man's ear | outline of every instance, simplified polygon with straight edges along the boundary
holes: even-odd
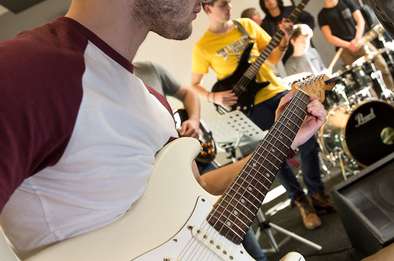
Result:
[[[209,4],[205,4],[203,5],[202,5],[204,12],[208,14],[210,13],[210,5]]]

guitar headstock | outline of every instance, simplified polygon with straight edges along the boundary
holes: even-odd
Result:
[[[327,75],[323,74],[322,75],[314,76],[313,75],[309,77],[303,81],[294,83],[292,84],[292,88],[300,91],[311,97],[317,97],[321,103],[322,102],[323,102],[325,98],[325,91],[331,90],[335,85],[336,84],[336,80],[334,80],[330,79]]]

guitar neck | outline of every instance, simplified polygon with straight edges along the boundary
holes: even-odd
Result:
[[[283,31],[277,30],[268,45],[260,55],[249,67],[245,72],[243,76],[234,88],[233,88],[235,93],[238,93],[243,90],[242,86],[246,83],[254,79],[263,63],[265,62],[267,58],[271,55],[273,50],[278,46],[282,39],[284,35]],[[309,0],[304,0],[299,3],[287,18],[294,23],[298,20],[299,17]]]
[[[270,188],[275,176],[289,155],[291,144],[306,115],[306,109],[309,99],[307,95],[300,91],[298,91],[289,104],[278,121],[274,125],[252,155],[250,159],[234,182],[225,192],[209,215],[207,221],[221,234],[236,244],[240,243],[255,217],[259,208],[262,204],[264,198]]]

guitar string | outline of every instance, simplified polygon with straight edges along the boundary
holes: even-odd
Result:
[[[246,185],[250,186],[251,184],[250,180],[246,179],[242,179],[241,182],[240,186],[230,201],[234,201],[235,196],[237,196],[241,195],[241,198],[243,198],[250,202],[250,203],[254,205],[253,203],[248,196],[245,195],[247,190],[243,190],[243,188],[247,188],[244,186]],[[265,156],[263,160],[268,161],[275,167],[275,164],[274,164],[270,161],[268,157],[271,156],[269,151],[265,148],[264,148],[262,152]],[[270,143],[275,140],[274,135],[274,133],[273,134],[266,138],[268,139],[264,139],[264,144]],[[227,220],[231,218],[230,214],[225,222],[224,221],[220,230],[222,230],[225,225]],[[292,111],[290,107],[287,114],[284,118],[288,120],[289,119],[288,117],[291,111]],[[262,146],[259,146],[259,150],[258,148],[257,153],[260,157],[262,157],[259,153]],[[235,200],[235,204],[236,206],[240,204],[239,200]],[[259,206],[255,206],[255,210],[257,213]],[[274,172],[276,172],[280,169],[279,168],[275,168]],[[232,230],[227,230],[226,236],[228,236],[228,233]],[[253,178],[256,178],[256,172],[254,176],[253,174]],[[273,128],[274,132],[277,128]],[[226,204],[228,205],[224,207],[227,208],[229,204]],[[259,172],[261,172],[260,168],[259,167]]]
[[[186,252],[187,250],[191,250],[191,251],[186,253],[185,260],[190,260],[189,256],[200,258],[201,256],[202,258],[201,254],[196,254],[195,251],[199,249],[204,253],[205,247],[204,248],[199,245],[197,240],[193,240],[193,236],[189,242],[193,242],[192,243],[191,247],[189,243],[187,247],[185,247]],[[207,227],[208,228],[207,234],[211,235],[216,234],[220,234],[211,226],[207,226],[207,223],[203,222],[202,231],[205,231],[205,227]],[[205,251],[205,253],[209,253],[211,251]],[[199,260],[208,260],[204,258],[205,259],[196,259]],[[243,179],[242,186],[244,182],[245,184],[245,179],[244,181]],[[272,141],[273,137],[273,135],[271,138]],[[197,246],[192,246],[195,245],[196,245],[197,243]],[[239,190],[240,189],[238,189],[237,194]],[[209,237],[212,238],[212,236]],[[179,256],[182,257],[182,256],[183,255]],[[218,221],[220,218],[219,216],[219,218]]]
[[[205,223],[203,227],[207,227],[208,224],[208,229],[209,227],[208,232],[209,232],[211,231],[209,230],[214,231],[217,233],[217,231],[212,228],[214,227],[210,226],[207,222],[206,225]],[[199,256],[197,257],[201,256],[201,254],[196,256]],[[246,180],[243,180],[243,184],[245,181]],[[202,248],[202,252],[205,248],[205,246],[203,250]],[[285,127],[281,126],[279,127],[283,127],[283,128]],[[193,252],[190,253],[193,254]],[[210,232],[209,234],[211,234]],[[198,260],[200,260],[199,258]]]
[[[288,114],[293,110],[289,108],[289,110],[285,111],[283,115],[289,120],[289,116],[288,118],[289,115]],[[295,101],[295,102],[290,105],[292,105],[297,103],[297,101]],[[221,216],[220,214],[220,217],[216,220],[219,221],[221,217]],[[222,229],[225,223],[222,223],[222,228],[220,229]],[[244,182],[246,181],[242,181],[242,185]],[[232,201],[234,197],[233,195],[233,198],[230,200]],[[217,223],[216,221],[215,226]],[[227,205],[226,208],[228,205],[227,203]],[[229,229],[228,232],[230,231]]]
[[[219,217],[217,217],[217,220],[214,225],[215,228],[222,217],[223,213],[224,212],[220,213],[219,212]],[[234,193],[233,195],[230,199],[230,200],[227,204],[226,206],[222,205],[222,207],[227,208],[228,206],[233,200],[236,195]],[[285,111],[284,114],[285,112],[284,117],[285,115],[290,113],[290,107],[289,110]],[[237,179],[237,181],[232,184],[236,184],[237,183],[240,176],[238,176]],[[221,230],[222,229],[225,223],[224,221],[222,224]],[[242,181],[241,185],[244,185],[242,184],[246,181]],[[233,186],[233,185],[230,188],[230,190]],[[238,192],[240,189],[239,187]],[[224,196],[225,198],[227,197],[225,196]],[[224,199],[223,200],[224,202]]]
[[[274,140],[274,132],[271,138],[271,141]],[[285,128],[285,126],[280,126],[279,127],[280,130],[281,128],[282,127],[283,130]],[[269,153],[265,148],[263,151],[263,152],[267,151]],[[286,120],[291,120],[287,117],[284,117],[288,119]],[[244,179],[242,182],[242,185],[245,181]],[[295,104],[298,102],[296,101],[294,104]],[[279,130],[276,132],[280,132]],[[239,204],[239,202],[236,203]],[[299,106],[294,106],[297,107]],[[213,231],[212,227],[211,228]],[[290,110],[289,111],[290,113]],[[250,183],[249,184],[250,186]],[[244,194],[243,195],[244,197]]]

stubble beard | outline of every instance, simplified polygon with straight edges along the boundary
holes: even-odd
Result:
[[[161,1],[159,8],[158,6],[159,4],[157,0],[135,0],[133,8],[133,15],[137,17],[139,21],[151,31],[156,33],[161,36],[168,39],[181,40],[185,40],[191,35],[192,31],[192,27],[191,22],[182,21],[179,16],[177,8],[174,4],[174,0]]]

